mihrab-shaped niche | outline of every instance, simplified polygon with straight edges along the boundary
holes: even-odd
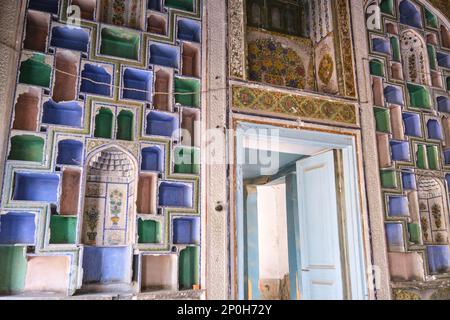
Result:
[[[446,196],[447,194],[444,185],[437,179],[431,176],[420,175],[418,178],[418,192],[420,219],[424,244],[433,244],[437,245],[448,244],[448,206]]]
[[[409,29],[401,33],[401,51],[406,78],[406,81],[413,82],[424,85],[430,85],[430,72],[427,51],[427,47],[424,40],[422,38],[416,31]]]
[[[109,147],[99,151],[88,158],[86,171],[87,175],[84,199],[83,222],[82,234],[81,239],[84,244],[92,246],[122,246],[131,244],[134,238],[135,223],[136,219],[135,198],[137,166],[135,160],[129,155],[117,147]]]

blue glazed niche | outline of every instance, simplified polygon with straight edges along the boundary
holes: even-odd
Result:
[[[148,0],[147,7],[148,9],[157,11],[161,11],[161,0]]]
[[[16,173],[15,177],[14,186],[13,200],[34,201],[40,201],[45,202],[56,203],[58,198],[59,175],[55,174],[25,173]]]
[[[404,251],[404,236],[403,227],[401,223],[385,223],[385,227],[386,237],[387,242],[389,251]]]
[[[406,196],[389,196],[388,199],[388,212],[389,216],[409,216],[409,211],[408,200]]]
[[[30,245],[35,245],[35,232],[36,228],[35,221],[35,214],[31,213],[17,212],[12,212],[4,215],[0,215],[0,244],[3,245],[23,244]]]
[[[176,47],[164,44],[150,44],[150,64],[155,64],[177,69],[179,68],[179,49]]]
[[[406,141],[398,141],[392,140],[390,142],[392,158],[393,161],[410,161],[410,156],[409,143]]]
[[[182,218],[177,218],[173,219],[173,244],[200,244],[200,219],[197,217],[184,217]]]
[[[56,47],[64,48],[66,49],[84,52],[88,51],[89,38],[89,34],[84,29],[80,28],[66,27],[57,26],[52,29],[52,33],[51,46]]]
[[[384,94],[385,98],[388,103],[400,105],[404,106],[404,99],[402,90],[400,88],[392,86],[387,86],[384,90]]]
[[[130,277],[131,271],[131,252],[129,247],[93,247],[85,246],[83,254],[83,283],[99,283],[103,284],[110,283],[129,283],[131,279]]]
[[[191,208],[193,205],[193,193],[192,186],[180,183],[176,183],[162,182],[159,187],[159,206],[176,207],[182,207]]]
[[[445,177],[447,183],[447,187],[449,191],[450,189],[450,174],[446,174]]]
[[[59,0],[30,0],[28,8],[30,9],[47,12],[50,13],[57,15],[58,14],[59,4]]]
[[[179,128],[178,122],[178,118],[174,116],[160,112],[155,111],[151,111],[147,116],[147,123],[146,134],[151,135],[156,135],[161,136],[172,137],[173,133]]]
[[[390,41],[382,38],[373,38],[372,41],[372,45],[373,51],[386,54],[389,55],[391,55],[391,50]]]
[[[420,12],[415,5],[408,0],[403,0],[400,4],[399,8],[400,14],[400,22],[407,25],[418,28],[422,28],[422,17]]]
[[[435,119],[431,119],[427,121],[428,137],[431,139],[443,140],[443,135],[440,123]]]
[[[131,68],[126,68],[123,75],[123,98],[136,100],[143,101],[151,101],[152,81],[152,72]]]
[[[414,136],[418,137],[422,136],[421,125],[420,117],[418,114],[412,113],[403,113],[402,116],[404,122],[405,134],[409,136]]]
[[[111,96],[111,88],[112,78],[110,74],[103,67],[91,64],[85,64],[83,70],[81,74],[82,78],[80,89],[80,92],[106,96]]]
[[[415,175],[412,171],[410,172],[402,172],[402,179],[403,189],[406,190],[416,190],[417,188]]]
[[[81,166],[83,159],[83,143],[79,141],[75,140],[63,140],[58,143],[58,149],[57,164],[64,165],[70,165]]]
[[[187,19],[180,19],[178,22],[177,37],[178,39],[187,41],[200,43],[201,36],[201,32],[200,23],[193,20]]]
[[[450,165],[450,149],[446,149],[448,150],[444,150],[444,159],[445,165]]]
[[[437,52],[437,57],[438,65],[441,67],[450,69],[450,55],[446,53],[442,52]]]
[[[438,110],[442,112],[445,112],[450,113],[450,98],[449,98],[445,96],[438,96],[437,98]]]
[[[142,149],[142,155],[141,170],[146,171],[155,171],[162,172],[163,168],[164,156],[161,147],[157,146],[153,146],[151,147],[147,147]]]
[[[445,245],[431,245],[427,247],[428,266],[430,274],[448,273],[450,270],[450,258],[449,247]]]
[[[62,125],[77,127],[81,127],[82,115],[82,109],[77,102],[65,102],[57,103],[52,100],[48,100],[43,106],[43,115],[42,122],[47,124]]]

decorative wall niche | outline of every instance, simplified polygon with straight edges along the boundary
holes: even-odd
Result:
[[[28,11],[27,16],[27,21],[25,35],[25,39],[23,45],[24,49],[46,53],[49,31],[50,19],[50,15],[41,12],[33,11]]]
[[[19,172],[15,174],[13,200],[46,202],[51,203],[57,203],[58,197],[58,192],[60,177],[56,174],[46,174],[26,172]]]
[[[140,173],[139,177],[137,197],[137,212],[140,214],[157,214],[157,184],[158,178],[157,174],[153,173]]]
[[[166,254],[164,255],[142,255],[141,260],[141,291],[146,292],[164,290],[177,290],[177,256],[173,254]]]
[[[79,7],[81,11],[81,18],[87,20],[93,21],[95,16],[95,12],[97,4],[97,0],[72,0],[70,4],[75,5]]]
[[[164,36],[167,35],[167,16],[158,14],[150,14],[148,15],[147,24],[147,30],[148,32]]]
[[[60,204],[59,211],[61,215],[78,215],[79,211],[79,200],[81,184],[81,170],[72,168],[65,168],[62,173],[61,193],[60,200]]]
[[[38,127],[39,107],[41,95],[41,91],[36,88],[28,88],[28,91],[19,94],[17,98],[14,110],[14,118],[13,129],[29,131],[37,131]]]
[[[159,70],[155,72],[155,93],[153,99],[153,106],[156,110],[165,111],[172,111],[172,106],[171,102],[172,102],[171,96],[173,84],[172,78],[170,72],[163,69],[159,69]]]
[[[26,245],[35,245],[36,239],[36,216],[34,213],[20,212],[11,212],[4,214],[0,215],[0,245],[17,245],[21,244]]]
[[[186,76],[200,77],[200,52],[198,47],[183,42],[182,51],[182,74]]]
[[[53,88],[53,92],[52,99],[56,102],[70,101],[75,100],[77,96],[78,80],[78,73],[80,56],[70,51],[66,50],[58,50],[56,54],[55,63],[55,74]]]

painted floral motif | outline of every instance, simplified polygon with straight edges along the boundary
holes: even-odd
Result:
[[[123,196],[122,192],[116,189],[110,193],[110,207],[111,219],[112,221],[114,226],[117,226],[119,221],[120,221],[120,215],[122,206]]]
[[[303,89],[306,83],[306,71],[301,57],[293,50],[284,46],[272,39],[259,39],[249,43],[248,53],[249,61],[249,76],[250,80],[276,85],[285,86]]]
[[[324,84],[328,84],[330,81],[332,77],[334,68],[334,63],[332,58],[330,54],[329,55],[328,53],[323,56],[321,61],[319,65],[319,69],[318,72],[319,78]]]
[[[233,108],[237,110],[244,110],[261,113],[274,113],[291,117],[299,117],[319,120],[339,122],[349,124],[357,124],[356,107],[352,104],[335,101],[331,101],[297,95],[288,94],[240,86],[233,86]]]
[[[90,241],[94,243],[97,235],[97,232],[96,232],[99,215],[97,208],[89,208],[85,214],[87,218],[87,223],[89,230],[87,233],[88,239]]]
[[[113,5],[113,13],[112,20],[113,24],[117,25],[121,25],[121,26],[125,24],[125,0],[114,0]]]
[[[432,216],[433,214],[435,224],[438,229],[440,229],[442,226],[441,215],[442,217],[441,210],[441,209],[439,205],[438,204],[434,204],[432,207]]]

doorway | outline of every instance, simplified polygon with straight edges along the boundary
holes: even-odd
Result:
[[[361,230],[360,208],[354,136],[313,131],[282,128],[273,126],[247,123],[239,123],[237,130],[236,153],[236,196],[237,286],[238,298],[251,300],[266,299],[321,300],[366,299],[368,295],[366,281],[364,255]]]

